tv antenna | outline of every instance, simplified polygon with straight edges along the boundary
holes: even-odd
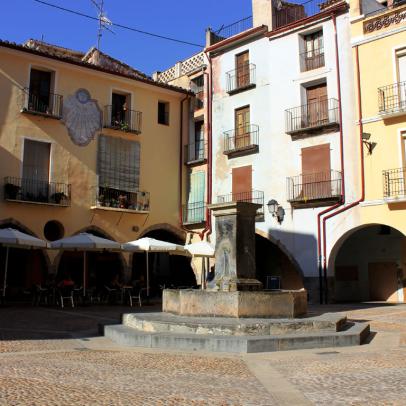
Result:
[[[114,34],[116,34],[109,27],[113,25],[112,21],[108,19],[106,14],[104,10],[104,0],[91,0],[91,1],[96,8],[98,12],[98,24],[97,45],[97,49],[100,50],[100,44],[102,36],[103,30],[106,30]]]

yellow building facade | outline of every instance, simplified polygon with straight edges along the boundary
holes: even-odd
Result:
[[[355,93],[357,102],[356,106],[358,121],[355,126],[356,140],[358,136],[360,146],[354,144],[353,152],[347,153],[346,159],[355,162],[360,173],[359,197],[354,202],[354,207],[339,215],[342,222],[352,225],[343,228],[343,237],[333,245],[330,257],[330,268],[335,270],[335,300],[380,300],[392,302],[404,302],[406,297],[406,215],[406,153],[406,6],[390,2],[378,2],[374,0],[355,0],[350,3],[351,40],[353,52]],[[331,227],[337,226],[339,220],[333,220]]]
[[[134,240],[146,235],[182,243],[186,235],[180,226],[179,175],[185,168],[180,163],[181,140],[188,135],[193,94],[180,88],[156,82],[140,72],[94,49],[85,54],[32,40],[23,45],[0,42],[0,169],[2,188],[0,203],[0,227],[13,226],[41,238],[52,240],[73,235],[81,231],[90,231],[119,242]],[[31,255],[31,265],[54,274],[60,271],[61,263],[66,259],[64,269],[80,266],[74,252],[67,260],[60,252],[23,253],[15,251],[14,258],[15,267],[26,267],[17,257]],[[126,254],[101,254],[93,259],[93,267],[119,267],[122,280],[131,280],[133,270],[133,257]],[[37,276],[24,282],[27,286],[44,278],[43,271],[35,271]]]

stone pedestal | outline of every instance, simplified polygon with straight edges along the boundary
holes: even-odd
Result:
[[[215,278],[208,286],[209,290],[216,290],[230,292],[249,290],[262,290],[262,283],[257,280],[255,276],[256,272],[255,255],[255,218],[257,211],[262,205],[245,202],[232,202],[230,203],[222,203],[209,206],[216,220]]]

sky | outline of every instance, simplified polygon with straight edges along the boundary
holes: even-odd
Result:
[[[189,0],[104,0],[104,8],[107,16],[112,22],[142,30],[187,41],[192,43],[204,45],[206,27],[217,29],[224,25],[228,25],[252,14],[251,0],[202,0],[194,3]],[[46,42],[77,50],[86,51],[97,43],[97,22],[83,17],[67,13],[38,3],[33,0],[0,0],[2,19],[0,26],[0,39],[20,43],[30,38],[42,39]],[[150,75],[154,72],[165,70],[180,61],[200,51],[198,47],[180,44],[113,27],[114,34],[104,31],[100,50]],[[96,17],[98,12],[90,0],[44,0],[44,1]]]

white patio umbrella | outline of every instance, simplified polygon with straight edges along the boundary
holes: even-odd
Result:
[[[9,247],[24,248],[45,248],[49,245],[46,241],[40,239],[12,228],[6,228],[4,229],[0,229],[0,244],[6,246],[6,253],[4,275],[4,279],[2,295],[4,298],[6,291],[6,284],[8,267]]]
[[[86,294],[86,285],[87,251],[115,250],[121,250],[121,245],[114,241],[96,236],[92,234],[88,233],[81,233],[79,234],[54,241],[55,242],[50,243],[50,248],[55,249],[78,250],[83,251],[83,296],[87,295]]]
[[[122,248],[124,251],[137,252],[146,252],[146,260],[147,282],[147,296],[149,296],[149,252],[162,253],[168,253],[176,255],[177,254],[181,255],[185,253],[185,248],[181,245],[176,244],[163,241],[147,237],[145,237],[140,239],[129,242],[122,244]]]
[[[206,258],[210,258],[215,256],[215,248],[213,245],[206,241],[202,241],[198,242],[186,245],[183,247],[192,255],[193,259],[195,257],[201,257],[202,259],[202,282],[201,284],[202,290],[205,286],[205,280],[204,263],[204,259]]]

